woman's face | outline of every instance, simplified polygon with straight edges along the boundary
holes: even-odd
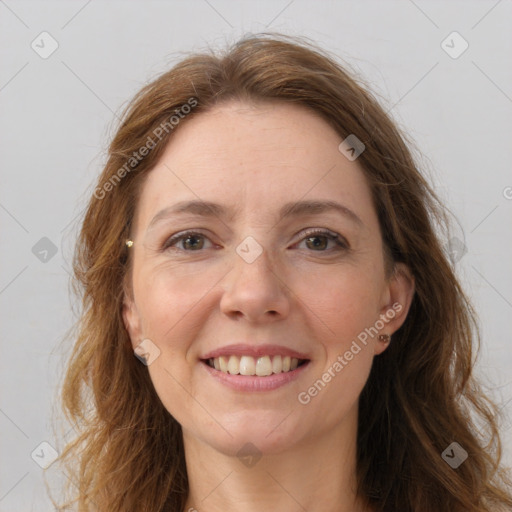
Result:
[[[148,368],[155,390],[166,408],[183,427],[185,438],[193,438],[227,454],[236,454],[248,442],[262,453],[277,453],[356,424],[358,398],[369,374],[373,358],[387,347],[377,339],[376,332],[392,334],[404,321],[413,292],[413,282],[405,270],[388,279],[385,274],[383,248],[378,221],[361,167],[338,150],[342,139],[325,121],[302,107],[279,103],[248,104],[230,101],[183,123],[177,130],[156,167],[150,172],[142,190],[133,229],[133,294],[126,297],[124,317],[134,348],[144,339],[144,347],[154,352]]]

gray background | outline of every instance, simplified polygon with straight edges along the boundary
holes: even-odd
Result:
[[[457,272],[479,313],[483,342],[477,371],[502,407],[506,462],[512,463],[511,382],[512,248],[510,232],[512,212],[512,41],[510,34],[512,7],[511,1],[403,1],[368,2],[281,0],[255,2],[218,0],[123,2],[80,1],[40,2],[0,0],[0,136],[1,174],[0,207],[1,238],[0,303],[2,314],[2,345],[0,394],[0,512],[51,510],[43,482],[43,471],[30,456],[42,463],[52,457],[48,446],[38,447],[44,440],[59,449],[65,438],[53,431],[52,416],[69,343],[61,343],[73,320],[68,289],[71,252],[80,214],[102,164],[117,112],[147,80],[166,69],[186,51],[233,42],[244,33],[271,30],[308,37],[340,56],[372,84],[373,90],[385,98],[385,106],[425,155],[424,164],[437,190],[459,220],[454,236],[468,249],[457,262]],[[448,55],[440,43],[457,30],[470,46],[457,59]],[[45,60],[30,45],[51,49],[50,41],[37,36],[47,30],[60,46]],[[463,47],[453,36],[447,42],[455,53]]]

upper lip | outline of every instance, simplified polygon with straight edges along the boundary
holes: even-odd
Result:
[[[245,355],[255,357],[261,357],[267,355],[277,355],[288,356],[299,359],[309,359],[308,355],[289,348],[284,346],[272,344],[259,345],[237,344],[232,344],[230,345],[224,346],[211,351],[202,356],[201,359],[207,359],[216,358],[222,356],[227,356],[234,355],[241,356]]]

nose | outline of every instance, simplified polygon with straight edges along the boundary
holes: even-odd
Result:
[[[246,261],[235,252],[233,256],[233,267],[226,277],[224,284],[224,291],[220,304],[221,311],[225,314],[232,317],[241,317],[252,323],[257,323],[282,320],[288,315],[290,308],[290,289],[284,281],[285,277],[283,272],[269,255],[268,251],[264,250],[253,262]]]

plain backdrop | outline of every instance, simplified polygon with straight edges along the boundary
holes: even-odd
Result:
[[[440,195],[458,219],[455,235],[456,271],[479,314],[483,342],[477,371],[502,408],[502,430],[507,464],[512,464],[511,400],[512,254],[511,230],[512,206],[512,40],[510,36],[512,1],[317,1],[295,0],[236,1],[220,0],[162,1],[28,1],[0,0],[0,148],[1,168],[0,215],[1,231],[0,304],[2,316],[0,403],[0,512],[52,510],[45,489],[41,464],[52,459],[51,447],[61,446],[63,439],[54,439],[52,420],[69,345],[61,343],[74,318],[69,290],[69,271],[73,244],[82,211],[103,163],[114,122],[122,107],[144,83],[170,67],[188,51],[222,46],[249,32],[274,31],[307,37],[338,56],[370,83],[374,92],[383,98],[385,108],[423,153],[426,172]]]

